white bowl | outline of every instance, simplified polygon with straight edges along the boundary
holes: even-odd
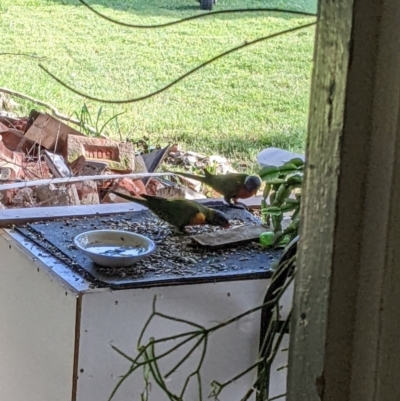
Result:
[[[155,250],[156,246],[152,240],[144,236],[131,232],[116,230],[95,230],[82,233],[74,238],[75,246],[94,262],[99,265],[107,267],[124,267],[129,266],[149,255]]]

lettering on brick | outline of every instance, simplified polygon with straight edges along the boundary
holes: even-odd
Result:
[[[109,160],[113,161],[120,162],[119,151],[118,147],[113,147],[100,145],[100,146],[95,145],[83,144],[84,152],[84,156],[88,159],[96,159]]]

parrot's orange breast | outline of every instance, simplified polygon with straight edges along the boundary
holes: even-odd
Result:
[[[241,199],[245,199],[249,198],[257,193],[257,190],[249,191],[245,188],[243,187],[237,192],[236,197],[237,198]]]
[[[190,225],[201,225],[206,224],[206,217],[204,213],[200,212],[198,212],[190,221]]]

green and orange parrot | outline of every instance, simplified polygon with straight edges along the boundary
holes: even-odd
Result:
[[[142,205],[148,208],[153,213],[161,219],[165,221],[175,228],[180,233],[184,232],[184,228],[188,226],[210,224],[208,225],[220,226],[226,228],[230,226],[229,221],[225,214],[218,210],[210,208],[191,200],[183,199],[168,199],[157,196],[153,196],[145,194],[140,194],[141,198],[134,197],[118,192],[111,190],[108,191],[122,198]]]
[[[258,176],[245,174],[246,173],[229,173],[222,175],[216,175],[212,174],[205,169],[204,170],[204,176],[201,176],[188,173],[176,172],[173,173],[181,176],[199,181],[207,185],[223,196],[225,201],[232,207],[238,207],[238,199],[246,199],[256,194],[261,186],[262,182]]]

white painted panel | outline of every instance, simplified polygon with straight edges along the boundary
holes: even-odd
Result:
[[[75,331],[76,295],[65,288],[56,279],[30,259],[28,253],[15,247],[16,243],[4,232],[0,231],[0,272],[1,276],[0,287],[0,400],[9,401],[71,401]]]
[[[262,304],[268,282],[267,280],[251,280],[247,281],[128,290],[83,294],[81,322],[81,334],[79,350],[79,371],[77,401],[93,401],[106,400],[121,375],[125,373],[131,364],[111,349],[110,344],[117,346],[127,354],[134,356],[136,344],[141,328],[151,312],[151,307],[154,294],[158,296],[158,310],[163,313],[194,321],[207,327],[230,318],[249,309]],[[210,391],[210,382],[215,379],[222,382],[233,377],[256,361],[259,345],[260,313],[257,312],[232,325],[225,328],[211,336],[202,372],[203,380],[203,399],[207,399]],[[115,397],[115,401],[140,400],[139,396],[143,388],[143,380],[139,371],[125,383]],[[157,338],[179,333],[190,329],[182,325],[158,318],[149,328],[146,338],[153,336]],[[255,376],[255,371],[231,385],[220,396],[221,401],[238,401],[251,385]],[[190,361],[181,367],[168,383],[175,392],[181,387],[183,378],[190,372],[198,359],[199,354],[193,354]],[[153,385],[149,401],[163,401],[168,399]],[[191,386],[184,401],[198,401],[199,397],[195,386]],[[182,350],[161,364],[164,373],[176,360],[176,355],[182,357]]]
[[[4,231],[16,242],[22,247],[29,251],[31,255],[46,266],[47,270],[51,271],[62,281],[76,292],[76,293],[89,290],[93,291],[90,287],[91,283],[69,267],[63,262],[56,258],[39,246],[14,230],[5,229]]]
[[[271,366],[270,379],[269,398],[277,397],[286,393],[288,355],[289,341],[289,335],[284,335],[277,354]],[[293,298],[294,282],[292,282],[287,288],[280,301],[280,320],[286,320],[291,310]],[[285,401],[287,397],[283,397],[278,399],[281,401]],[[275,341],[278,340],[279,335],[275,335]]]
[[[289,339],[289,335],[284,335],[279,350],[271,367],[270,378],[269,398],[277,397],[281,395],[286,393],[287,370],[288,358]],[[287,397],[283,397],[278,399],[281,401],[285,401]],[[278,336],[274,339],[277,340]]]

